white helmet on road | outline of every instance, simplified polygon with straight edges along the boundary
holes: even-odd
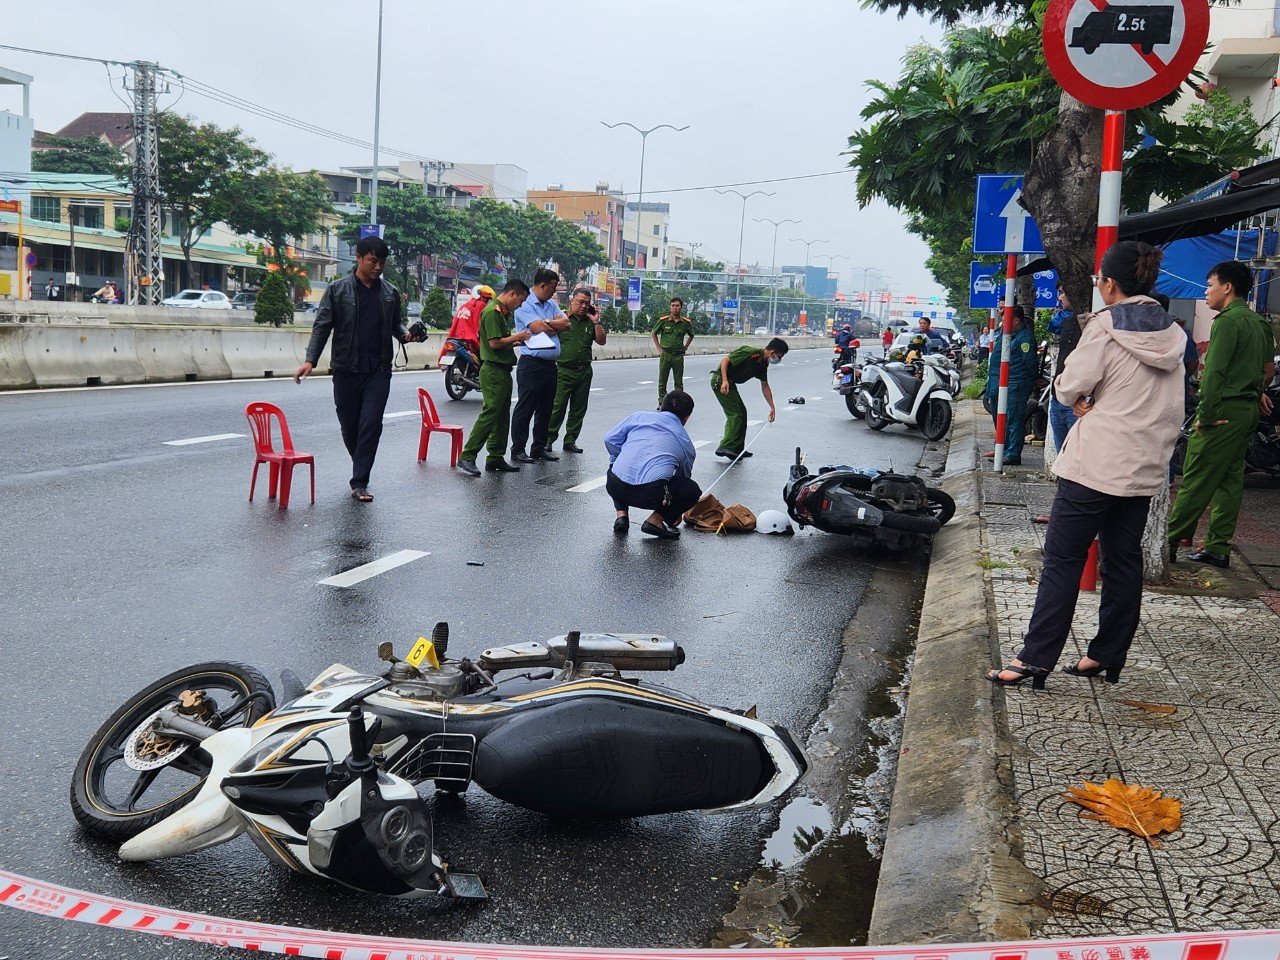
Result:
[[[758,515],[756,528],[757,532],[769,534],[793,534],[794,530],[787,515],[777,510],[765,510]]]

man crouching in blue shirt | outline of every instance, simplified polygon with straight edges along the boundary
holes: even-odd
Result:
[[[677,539],[680,534],[679,525],[682,515],[701,498],[701,489],[691,478],[696,452],[685,426],[694,409],[693,398],[680,389],[666,393],[658,412],[636,412],[609,431],[603,439],[611,461],[605,488],[613,500],[617,514],[614,524],[614,533],[625,535],[629,528],[628,507],[646,508],[653,511],[640,527],[643,533],[662,539]]]

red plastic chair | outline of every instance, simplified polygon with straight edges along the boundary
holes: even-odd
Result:
[[[279,506],[282,510],[288,507],[293,469],[296,465],[304,463],[310,465],[311,503],[315,504],[315,468],[313,455],[294,450],[285,415],[280,408],[266,402],[253,402],[246,406],[245,413],[251,427],[256,450],[256,457],[251,479],[248,501],[252,502],[259,466],[264,463],[270,464],[268,481],[269,499],[275,499],[279,490]],[[274,448],[271,422],[274,417],[278,421],[282,449],[278,451]]]
[[[438,432],[450,434],[452,439],[451,452],[451,467],[456,467],[464,443],[463,426],[441,423],[434,402],[425,388],[417,388],[422,418],[418,456],[418,461],[422,463],[426,458],[431,434]]]

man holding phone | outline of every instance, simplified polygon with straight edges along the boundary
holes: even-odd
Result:
[[[554,400],[548,428],[547,448],[550,449],[557,439],[561,425],[565,424],[564,451],[572,453],[583,453],[576,443],[582,428],[588,403],[592,376],[592,347],[606,344],[607,333],[600,321],[598,308],[593,304],[590,291],[580,288],[574,292],[569,305],[569,328],[560,334],[560,354],[557,360],[557,380]]]

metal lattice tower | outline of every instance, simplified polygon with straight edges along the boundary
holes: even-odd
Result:
[[[137,61],[134,65],[133,106],[133,125],[135,148],[133,183],[133,214],[127,243],[129,264],[129,302],[145,305],[158,304],[163,297],[163,265],[161,245],[161,192],[159,176],[159,150],[157,124],[156,81],[156,64]]]

